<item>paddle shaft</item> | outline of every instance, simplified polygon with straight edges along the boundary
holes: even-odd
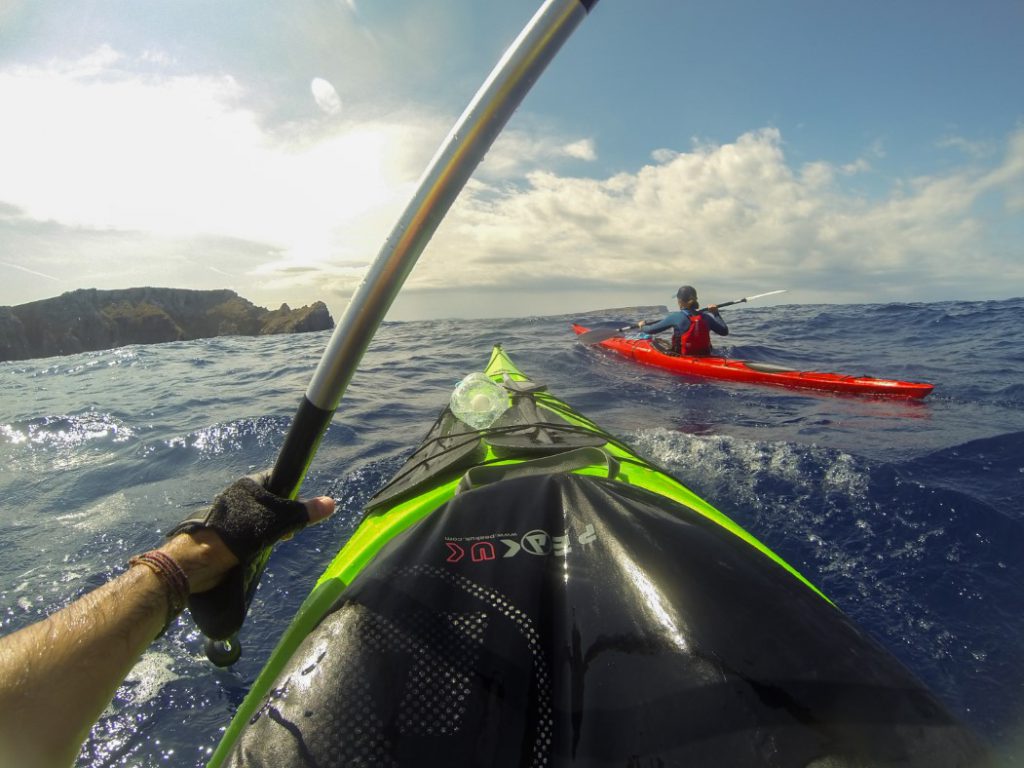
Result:
[[[744,299],[732,300],[714,305],[709,305],[718,309],[747,302],[749,298],[742,298]],[[619,330],[625,331],[636,327],[640,327],[640,324],[636,324],[623,327]],[[643,325],[653,324],[658,321],[643,321]]]
[[[712,305],[719,309],[730,306],[746,302],[750,299],[744,298],[743,299],[727,301],[716,305]]]

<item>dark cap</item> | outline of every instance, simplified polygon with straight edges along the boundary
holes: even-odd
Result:
[[[676,294],[676,298],[680,299],[686,302],[697,299],[697,293],[694,287],[688,285],[684,285],[679,288]]]

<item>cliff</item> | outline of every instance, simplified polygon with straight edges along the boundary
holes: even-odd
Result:
[[[294,310],[285,305],[275,311],[258,307],[229,289],[208,291],[143,287],[108,291],[89,289],[72,291],[57,297],[11,307],[0,307],[0,361],[36,358],[113,348],[130,344],[148,344],[229,335],[255,335],[308,332],[333,328],[334,323],[323,301]]]

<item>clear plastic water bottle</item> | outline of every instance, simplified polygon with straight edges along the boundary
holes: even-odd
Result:
[[[481,372],[474,372],[463,378],[456,386],[450,398],[450,408],[456,417],[474,429],[486,429],[509,407],[509,397],[507,391]]]

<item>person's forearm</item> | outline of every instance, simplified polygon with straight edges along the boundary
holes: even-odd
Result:
[[[168,591],[157,575],[147,567],[136,566],[43,621],[12,634],[0,646],[0,765],[49,766],[72,765],[88,732],[134,664],[162,628],[168,614]]]
[[[705,310],[704,314],[704,318],[710,329],[717,334],[725,336],[729,334],[729,330],[727,325],[720,315]]]
[[[673,327],[671,323],[667,323],[664,321],[660,321],[650,325],[642,325],[640,330],[644,333],[653,335],[669,329]]]
[[[213,527],[204,526],[174,535],[157,551],[134,558],[131,569],[46,619],[0,639],[0,767],[47,768],[72,765],[90,728],[111,700],[119,685],[168,620],[183,608],[189,594],[211,590],[244,557],[253,556],[282,536],[331,515],[335,503],[330,497],[318,497],[300,505],[301,518],[292,510],[282,519],[282,508],[296,503],[278,498],[276,507],[263,498],[250,497],[264,517],[276,521],[277,530],[247,517],[250,526],[268,536],[237,537],[238,530],[229,525],[236,543],[246,545],[238,556]],[[235,496],[220,506],[227,492],[210,508],[223,516],[246,505]],[[246,478],[230,487],[244,496],[250,486],[259,490],[252,479]]]

